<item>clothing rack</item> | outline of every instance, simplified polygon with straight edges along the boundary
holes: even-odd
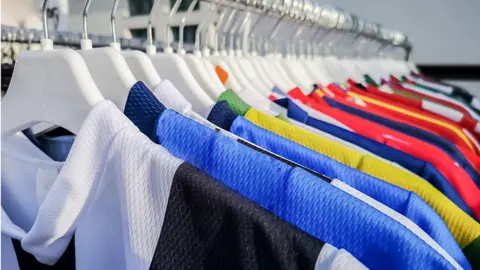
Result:
[[[322,6],[312,2],[295,0],[289,1],[285,1],[280,4],[275,5],[273,1],[251,1],[243,0],[237,1],[225,0],[221,1],[213,0],[200,0],[205,2],[248,12],[259,14],[259,16],[265,15],[278,17],[282,19],[289,19],[299,24],[309,22],[318,27],[341,33],[345,35],[349,34],[355,36],[356,39],[363,38],[370,41],[376,42],[383,47],[389,47],[402,48],[405,52],[405,60],[409,60],[410,55],[413,47],[407,36],[401,32],[383,28],[380,24],[369,22],[353,14],[344,11],[338,8],[334,8],[327,6]]]
[[[11,27],[2,25],[1,28],[1,42],[6,43],[33,44],[39,44],[43,36],[43,31],[41,30],[26,28]],[[48,33],[56,46],[63,46],[75,48],[80,48],[80,42],[82,38],[82,34],[80,33],[61,31]],[[127,38],[118,38],[117,42],[121,44],[121,49],[127,49],[145,51],[145,40],[136,38],[129,39]],[[101,47],[108,46],[113,41],[112,36],[92,34],[88,35],[92,42],[93,47]],[[164,48],[164,42],[160,41],[156,41],[156,45],[160,49]],[[193,50],[193,45],[187,44],[185,46],[187,50]],[[173,47],[175,48],[178,46],[174,42]]]
[[[316,5],[318,4],[306,2],[301,3],[297,0],[276,5],[271,1],[255,2],[242,0],[238,1],[224,0],[220,1],[212,0],[201,0],[210,4],[250,12],[256,13],[260,16],[280,17],[280,20],[289,19],[294,22],[300,24],[307,22],[317,27],[341,33],[346,36],[349,35],[354,36],[356,40],[362,38],[366,40],[375,42],[384,48],[387,47],[403,48],[405,52],[405,59],[409,59],[410,54],[412,50],[412,46],[407,36],[402,33],[383,28],[379,24],[371,23],[359,18],[355,15],[347,13],[340,9]],[[86,35],[91,39],[93,47],[109,46],[112,41],[117,41],[122,49],[128,49],[145,51],[146,44],[153,45],[161,50],[166,46],[165,42],[137,39],[116,38],[115,32],[114,35],[110,36],[91,34]],[[2,26],[2,31],[1,38],[2,42],[13,43],[25,43],[23,44],[39,43],[43,37],[43,31],[40,30]],[[82,38],[82,33],[62,32],[51,32],[50,37],[55,45],[79,48]],[[185,44],[184,49],[188,52],[192,52],[195,48],[194,44]],[[112,22],[114,25],[116,5],[112,11]],[[178,42],[171,45],[173,49],[178,49]],[[151,27],[151,20],[148,25]],[[84,15],[86,20],[86,10]],[[183,41],[181,45],[183,48]]]

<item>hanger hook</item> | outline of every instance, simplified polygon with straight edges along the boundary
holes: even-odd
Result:
[[[246,36],[245,33],[247,30],[245,29],[248,22],[249,23],[251,20],[251,12],[247,10],[244,18],[237,30],[235,34],[236,40],[235,45],[237,50],[238,49],[241,47],[243,48],[242,44],[240,43],[245,40],[243,39],[241,39],[242,30],[245,37]],[[245,47],[244,50],[245,52]]]
[[[47,17],[47,13],[48,5],[50,0],[44,0],[42,7],[42,21],[43,27],[44,39],[49,39],[48,26]]]
[[[214,35],[214,52],[218,52],[219,46],[219,28],[220,28],[219,24],[222,23],[228,10],[228,8],[224,7],[221,12],[218,18],[216,27]],[[207,33],[208,29],[205,30],[205,33]]]
[[[221,50],[224,51],[225,51],[226,47],[226,40],[227,32],[228,34],[231,27],[231,23],[233,18],[237,11],[237,10],[232,8],[231,10],[230,8],[230,13],[226,21],[223,26],[222,35]]]
[[[178,51],[183,50],[184,36],[184,30],[187,18],[191,15],[195,6],[198,2],[198,0],[193,0],[190,4],[187,11],[183,17],[182,16],[181,23],[179,29],[179,38]]]
[[[114,2],[111,13],[111,21],[112,39],[114,44],[118,43],[117,42],[116,29],[116,22],[115,24],[116,17],[116,13],[118,6],[118,0],[114,0]]]
[[[264,6],[262,11],[258,16],[258,17],[253,25],[251,25],[249,30],[248,39],[250,39],[252,43],[252,53],[254,53],[255,54],[257,49],[256,48],[257,44],[255,38],[256,36],[255,31],[260,24],[264,19],[268,17],[268,14],[271,8],[274,3],[274,1],[268,1],[266,5]],[[244,37],[247,38],[247,35]],[[266,16],[261,16],[264,15]]]
[[[296,51],[296,43],[300,43],[301,42],[300,38],[299,38],[304,31],[305,30],[305,26],[304,24],[306,16],[305,14],[306,2],[307,1],[303,0],[297,4],[299,10],[298,14],[295,14],[296,12],[294,9],[294,17],[298,22],[297,28],[293,35],[291,41],[290,39],[291,52],[291,56],[295,56],[297,52]]]
[[[240,30],[240,29],[244,22],[246,18],[245,17],[243,21],[239,20],[239,18],[241,18],[243,14],[241,14],[237,16],[236,15],[235,20],[232,26],[229,30],[229,40],[230,40],[229,44],[229,48],[232,52],[233,50],[234,44],[234,40],[238,34]]]
[[[149,16],[147,27],[147,38],[148,46],[154,50],[155,50],[156,53],[156,50],[153,46],[153,34],[152,21],[153,21],[160,1],[159,0],[155,0],[151,10]],[[154,52],[150,52],[148,53],[152,53]]]
[[[195,50],[200,50],[200,45],[201,33],[203,33],[203,29],[209,24],[212,19],[208,16],[205,16],[205,18],[201,20],[201,21],[198,25],[195,34]],[[211,1],[209,11],[214,11],[215,9],[215,3]]]
[[[165,48],[171,48],[170,45],[171,42],[170,37],[170,31],[171,23],[173,16],[177,13],[178,9],[179,8],[182,1],[183,0],[176,0],[176,1],[170,12],[168,16],[167,23],[165,31],[165,37],[166,43]]]
[[[281,23],[286,17],[293,7],[293,3],[289,5],[287,4],[280,8],[283,8],[283,11],[281,16],[277,21],[274,26],[274,28],[271,33],[269,37],[270,40],[273,40],[276,36],[278,33],[278,31],[280,28]],[[273,0],[275,1],[277,0]]]
[[[90,5],[92,1],[93,0],[86,0],[86,2],[83,11],[83,29],[82,33],[83,35],[83,39],[87,40],[88,38],[88,27],[87,20],[88,12]]]

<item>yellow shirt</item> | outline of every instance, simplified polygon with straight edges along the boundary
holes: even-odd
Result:
[[[421,114],[413,112],[403,108],[383,102],[357,93],[352,92],[348,92],[348,95],[352,96],[357,97],[365,101],[381,107],[396,111],[406,115],[414,117],[437,125],[451,130],[458,136],[463,140],[464,140],[471,150],[475,152],[475,149],[472,143],[468,138],[463,132],[462,130],[455,126],[443,121],[437,119],[431,118]]]
[[[480,236],[480,225],[429,183],[415,175],[406,172],[401,169],[372,156],[362,154],[338,143],[318,135],[257,111],[251,108],[244,116],[254,124],[320,153],[336,160],[346,165],[410,191],[414,192],[429,204],[442,218],[447,225],[462,249]]]

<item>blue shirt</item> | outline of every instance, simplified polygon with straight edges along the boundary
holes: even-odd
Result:
[[[422,269],[452,269],[451,265],[434,250],[404,226],[363,202],[328,183],[297,167],[292,167],[272,157],[259,152],[179,114],[170,110],[164,110],[151,128],[154,133],[145,128],[144,124],[151,121],[143,121],[142,115],[149,119],[157,109],[151,108],[153,100],[159,103],[148,90],[137,87],[131,91],[127,101],[125,112],[134,122],[139,121],[142,125],[144,132],[158,142],[172,154],[190,163],[231,188],[239,192],[244,196],[312,235],[337,247],[346,249],[368,267],[374,269],[398,268],[403,269],[417,268]],[[141,100],[149,96],[148,106],[143,106]]]
[[[459,165],[463,167],[479,188],[480,186],[480,176],[478,173],[468,161],[462,153],[457,149],[455,145],[446,139],[440,136],[407,124],[401,123],[355,108],[338,102],[328,97],[322,97],[330,106],[363,118],[390,128],[417,138],[437,146],[451,156]]]
[[[453,202],[469,215],[475,218],[471,210],[448,180],[430,163],[419,159],[413,156],[371,139],[320,120],[309,116],[307,112],[302,109],[288,98],[285,98],[274,101],[288,110],[287,113],[288,117],[300,122],[328,133],[334,136],[357,145],[381,157],[397,163],[407,169],[423,178],[429,182],[439,190]]]

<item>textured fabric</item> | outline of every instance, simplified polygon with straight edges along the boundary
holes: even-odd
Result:
[[[170,109],[172,109],[191,119],[202,124],[210,127],[214,129],[219,128],[213,124],[202,116],[194,111],[193,111],[191,103],[188,102],[179,91],[172,83],[167,80],[163,80],[152,92],[157,99],[165,106]],[[144,91],[149,91],[146,89],[141,89]]]
[[[443,221],[434,210],[421,199],[413,193],[375,178],[349,167],[309,149],[254,125],[243,117],[238,117],[232,126],[231,131],[236,134],[264,148],[314,170],[329,177],[340,179],[345,183],[402,214],[420,226],[422,230],[427,233],[459,262],[465,267],[469,265],[458,245]]]
[[[423,109],[428,110],[428,108],[421,107],[424,100],[429,102],[434,100],[437,105],[441,105],[441,109],[447,111],[431,111],[437,114],[445,116],[448,115],[449,110],[455,110],[458,117],[462,118],[464,113],[469,117],[470,117],[469,113],[460,106],[452,103],[447,103],[440,99],[435,99],[431,100],[427,98],[423,99],[421,98],[426,96],[421,96],[417,94],[413,91],[409,90],[403,88],[400,83],[392,83],[389,85],[385,84],[378,86],[369,85],[363,88],[364,91],[368,92],[377,96],[385,98],[405,105],[412,106],[416,108],[421,110]],[[389,92],[382,91],[382,87],[388,87]],[[355,85],[357,84],[353,80],[349,80],[349,83]]]
[[[479,125],[478,121],[472,118],[469,114],[449,106],[428,100],[416,99],[401,96],[396,94],[384,93],[375,87],[369,86],[365,89],[374,96],[372,97],[378,97],[383,98],[386,100],[395,102],[399,105],[403,106],[407,109],[417,113],[420,113],[426,116],[440,120],[454,123],[460,127],[465,134],[474,145],[476,150],[480,148],[478,141],[479,135],[475,127]],[[418,120],[411,117],[405,117],[407,119]],[[433,128],[437,128],[430,124]]]
[[[293,169],[267,156],[261,154],[171,111],[167,110],[160,116],[157,131],[158,141],[174,155],[189,160],[196,167],[203,170],[213,177],[291,223],[303,230],[337,247],[346,249],[369,268],[400,267],[418,267],[419,261],[425,269],[432,267],[430,258],[440,256],[437,252],[425,247],[426,243],[416,237],[405,239],[406,235],[413,233],[395,221],[381,214],[374,208],[365,204],[300,169]],[[366,230],[358,233],[359,228],[351,223],[342,221],[343,218],[356,220]],[[417,252],[426,252],[421,259],[411,260]],[[421,247],[421,251],[403,253],[407,249]],[[190,139],[177,136],[177,134],[190,134]],[[451,267],[448,263],[433,267]],[[385,255],[380,258],[375,255],[380,253]],[[327,218],[334,213],[336,218]],[[383,252],[376,248],[386,248]],[[388,244],[378,246],[379,242]],[[397,250],[392,253],[386,250]],[[201,139],[204,143],[198,144]],[[411,241],[418,242],[412,245]]]
[[[159,146],[155,145],[144,136],[130,132],[120,137],[114,147],[119,150],[123,147],[129,155],[125,155],[118,164],[126,167],[121,174],[138,181],[130,183],[141,190],[131,190],[125,198],[128,202],[126,211],[128,218],[136,218],[137,222],[128,226],[129,236],[134,251],[141,256],[141,260],[129,262],[127,269],[183,269],[198,266],[207,269],[216,269],[223,266],[229,268],[235,266],[245,269],[258,268],[265,264],[281,261],[292,267],[297,262],[300,269],[313,268],[322,245],[321,242],[297,231],[279,219],[264,211],[262,212],[253,204],[203,175],[185,163],[175,170],[175,175],[165,177],[165,172],[173,172],[165,164],[165,150]],[[286,238],[284,242],[275,236],[280,232],[265,231],[262,238],[255,238],[256,242],[249,241],[243,236],[252,235],[252,225],[261,223],[265,229],[273,227],[282,228],[281,233],[285,236],[296,234],[296,248],[288,249],[282,244],[293,239]],[[272,250],[272,253],[265,253],[256,258],[247,256],[257,244],[265,250]],[[134,174],[124,173],[137,162],[142,162],[141,166],[136,165]],[[142,200],[139,192],[149,195],[150,199]],[[211,203],[224,206],[223,211],[220,207],[211,208]],[[254,219],[257,213],[256,219],[264,218],[262,223]],[[229,221],[231,226],[238,226],[235,230],[227,225]],[[243,241],[235,243],[231,239],[240,239]],[[228,237],[228,241],[222,240],[221,236]],[[195,249],[195,242],[202,247]],[[302,254],[298,258],[292,254]],[[211,246],[210,253],[205,249]],[[188,252],[184,248],[194,249]],[[225,202],[231,203],[230,208]],[[192,205],[193,200],[198,202]],[[148,212],[150,216],[144,216]]]
[[[444,94],[428,90],[422,87],[417,86],[414,81],[412,77],[402,79],[401,81],[391,75],[389,83],[393,86],[401,85],[403,90],[407,90],[410,94],[420,95],[422,98],[432,100],[432,101],[441,100],[440,104],[445,104],[442,102],[449,102],[445,105],[454,104],[454,108],[461,108],[460,111],[467,111],[470,116],[477,120],[480,120],[480,117],[476,111],[468,106],[468,103],[462,100],[457,100],[451,97]]]
[[[383,114],[378,114],[387,117],[391,117],[395,116],[394,120],[401,121],[413,125],[419,125],[419,127],[425,128],[438,133],[463,147],[465,145],[470,149],[476,153],[478,153],[478,149],[476,149],[475,144],[466,136],[461,127],[457,125],[457,124],[446,119],[441,119],[425,112],[416,111],[412,108],[405,107],[399,104],[393,104],[387,100],[364,93],[349,91],[348,95],[359,98],[368,103],[376,106],[381,109],[375,111]]]
[[[438,189],[463,210],[473,217],[473,213],[455,189],[441,173],[433,166],[429,163],[419,159],[413,156],[358,134],[345,130],[311,117],[305,115],[303,111],[288,99],[276,100],[277,103],[288,108],[288,116],[293,119],[297,120],[350,142],[354,143],[380,156],[395,162],[426,180]]]
[[[330,84],[328,89],[336,92],[343,99],[336,98],[337,101],[345,103],[346,101],[351,106],[361,110],[370,112],[380,116],[416,127],[445,137],[449,139],[459,147],[464,148],[468,151],[472,151],[476,153],[476,146],[478,143],[475,138],[471,138],[467,135],[468,131],[463,129],[454,122],[449,119],[447,119],[425,110],[420,110],[412,106],[412,101],[407,105],[384,98],[367,92],[368,88],[373,89],[377,89],[372,86],[365,87],[360,84],[351,84],[348,91],[334,84]],[[383,95],[389,95],[377,90],[375,90]],[[422,106],[419,100],[417,105]],[[353,100],[357,102],[348,102]],[[335,90],[340,89],[339,92]]]
[[[467,257],[469,258],[470,262],[470,263],[474,269],[478,269],[478,268],[480,265],[480,257],[478,256],[480,253],[480,238],[477,238],[477,239],[466,247],[464,248],[464,252]]]
[[[309,198],[303,195],[311,194],[312,184],[333,188],[333,186],[319,179],[299,168],[290,166],[269,155],[265,155],[258,151],[239,143],[172,111],[168,110],[162,113],[155,129],[157,133],[157,140],[171,152],[178,156],[188,157],[194,166],[203,170],[212,176],[238,191],[239,189],[242,194],[277,214],[281,217],[305,230],[304,226],[312,226],[309,222],[299,225],[295,221],[304,220],[304,218],[318,218],[325,215],[316,215],[304,217],[301,213],[305,212],[292,210],[301,207],[310,207],[304,200]],[[401,225],[402,230],[408,229],[408,234],[412,233],[416,235],[415,240],[420,240],[418,248],[423,245],[426,249],[432,251],[435,257],[439,256],[444,260],[449,261],[454,268],[457,264],[452,258],[415,224],[408,225],[409,220],[397,213],[392,218],[392,213],[386,214],[387,219]],[[298,194],[294,191],[297,181],[293,181],[297,176],[304,181],[313,180],[311,184],[299,186],[309,189],[307,193],[302,192]],[[382,208],[391,211],[372,199],[365,201],[359,200],[372,208],[366,208],[378,213]],[[329,211],[330,205],[327,200],[319,198],[309,202],[322,202],[328,204],[321,209],[317,207],[313,210]],[[315,192],[312,194],[327,194],[331,196],[335,194],[334,188],[331,192]],[[345,198],[356,198],[355,193],[351,189],[343,191],[354,196]],[[295,185],[285,190],[285,183],[291,183]],[[176,136],[177,134],[189,134],[189,138]],[[354,206],[352,201],[340,208]],[[329,237],[329,233],[323,227],[322,233]],[[292,202],[296,207],[286,207]],[[265,167],[264,164],[272,164],[272,167]],[[294,193],[285,193],[280,192],[288,190]],[[315,225],[314,230],[322,229]],[[206,141],[199,145],[197,141]],[[321,239],[325,237],[313,234]],[[330,209],[339,210],[338,206]],[[351,217],[351,210],[346,216]],[[388,225],[389,231],[394,227]],[[271,184],[272,188],[264,189]],[[374,261],[378,265],[378,258]],[[404,259],[401,264],[406,264]],[[382,226],[386,223],[382,221]],[[399,236],[396,232],[395,237]]]
[[[341,181],[336,179],[331,182],[334,186],[351,195],[361,200],[365,203],[375,208],[384,214],[391,218],[395,220],[410,230],[418,237],[424,241],[429,246],[437,252],[455,268],[458,269],[462,269],[458,262],[453,259],[444,249],[419,227],[409,219],[390,208],[383,204],[382,204],[361,192],[355,189]],[[468,262],[463,258],[464,265],[469,269],[471,268]]]
[[[407,89],[414,92],[416,94],[421,94],[421,96],[429,99],[433,97],[433,98],[437,99],[448,102],[448,103],[453,104],[462,108],[462,110],[466,110],[475,120],[480,120],[480,117],[476,111],[468,105],[473,103],[475,99],[473,98],[471,102],[459,101],[452,97],[439,93],[432,91],[427,90],[424,88],[415,85],[414,78],[410,76],[408,78],[404,78],[400,81],[392,76],[390,83],[401,84],[403,88]]]
[[[65,269],[75,269],[75,254],[74,241],[72,240],[66,249],[56,262],[52,265],[48,265],[40,262],[31,254],[27,252],[22,248],[21,243],[18,239],[23,239],[25,232],[13,223],[2,208],[2,227],[6,227],[6,229],[2,230],[1,263],[2,269],[16,270],[19,269],[56,269],[60,270]]]
[[[65,161],[67,157],[73,143],[74,137],[66,135],[58,136],[52,136],[46,135],[38,136],[34,136],[31,130],[29,129],[23,131],[23,133],[27,138],[52,159],[55,161]]]
[[[317,263],[325,263],[326,258],[318,258],[324,243],[310,236],[294,227],[199,171],[187,163],[183,163],[176,172],[170,192],[169,200],[165,219],[150,269],[183,269],[190,268],[213,269],[313,269]],[[348,265],[354,268],[361,269],[362,265]],[[332,265],[325,269],[336,269]]]
[[[40,263],[51,264],[57,262],[66,249],[75,232],[75,249],[76,269],[147,269],[156,244],[161,226],[148,227],[157,216],[148,214],[148,208],[141,208],[141,203],[146,201],[146,194],[150,194],[156,198],[155,203],[161,202],[161,196],[156,196],[153,191],[169,192],[162,185],[173,178],[173,173],[181,162],[164,151],[155,167],[164,177],[165,181],[157,181],[160,187],[152,190],[152,185],[146,185],[141,180],[146,180],[143,168],[152,164],[145,161],[146,155],[136,156],[135,153],[141,149],[142,142],[139,138],[119,141],[120,135],[133,132],[139,135],[152,144],[110,101],[102,101],[97,104],[86,119],[59,174],[52,170],[47,173],[35,174],[29,178],[5,180],[6,172],[2,171],[2,193],[8,190],[12,195],[17,188],[11,183],[16,183],[19,187],[28,180],[36,182],[38,175],[49,178],[51,186],[37,186],[37,191],[44,187],[48,191],[41,203],[35,218],[29,227],[23,229],[27,233],[20,239],[22,248],[34,256]],[[35,161],[30,157],[22,158],[18,155],[12,157],[25,164],[36,164],[39,171],[46,168],[44,160]],[[23,204],[18,204],[15,208],[11,208],[13,201],[7,204],[2,195],[2,206],[7,213],[26,214],[21,211]],[[18,216],[12,215],[10,217],[17,225]],[[2,225],[2,232],[10,228]],[[152,209],[161,209],[157,203]],[[2,162],[5,155],[2,148]],[[8,188],[3,185],[9,183]]]
[[[229,95],[229,98],[238,98],[235,95],[246,103],[251,107],[253,107],[269,115],[274,116],[285,114],[285,109],[272,102],[267,98],[261,94],[253,90],[247,89],[242,89],[241,91],[237,91],[231,95]]]
[[[209,121],[217,126],[222,128],[227,131],[230,130],[231,125],[238,116],[238,114],[234,113],[226,100],[221,102],[218,102],[213,106],[207,119]]]
[[[240,115],[244,115],[251,107],[238,97],[233,90],[229,89],[225,91],[224,91],[217,100],[217,102],[220,101],[226,101],[229,103],[228,104],[235,114]]]
[[[265,100],[262,102],[261,98],[255,98],[256,94],[254,93],[242,93],[246,91],[241,91],[238,95],[232,92],[228,95],[229,103],[236,104],[239,99],[241,104],[243,98],[246,101],[256,109],[269,115],[279,118],[283,117],[288,112],[284,108],[271,101]],[[219,105],[219,108],[215,108],[215,105],[209,116],[213,122],[227,130],[231,124],[230,119],[233,123],[233,117],[223,117],[231,113],[224,111],[228,110],[232,111],[224,105]],[[310,114],[310,113],[316,117],[334,125],[349,130],[349,128],[333,118],[325,114],[321,114],[314,110],[299,103],[297,105]],[[338,142],[348,147],[364,153],[372,154],[364,149],[330,135],[317,130],[312,132],[314,132],[324,137]],[[303,128],[307,128],[301,123],[289,120],[290,123]],[[269,103],[265,106],[265,102]],[[278,94],[278,96],[284,96],[282,95]],[[221,122],[218,121],[222,118]],[[220,108],[224,108],[219,111]]]
[[[165,106],[174,110],[182,114],[184,114],[192,111],[193,106],[191,104],[180,92],[169,80],[162,80],[152,91],[153,95]],[[142,90],[147,90],[146,88]]]
[[[360,126],[358,120],[350,121],[348,125],[353,126],[357,124],[356,133],[371,133],[372,139],[379,136],[372,133],[375,129],[390,136],[394,132],[396,137],[403,138],[402,140],[411,144],[415,143],[417,146],[410,149],[410,153],[421,159],[425,152],[418,152],[418,150],[428,147],[426,143],[428,142],[442,149],[451,156],[454,157],[455,162],[461,166],[469,175],[460,179],[460,181],[464,181],[470,177],[478,185],[480,177],[472,166],[458,149],[447,140],[441,137],[420,129],[379,116],[347,105],[328,97],[319,98],[317,92],[312,97],[325,103],[333,108],[340,110],[342,119],[351,118],[355,116],[363,118],[368,121],[363,121],[362,126],[368,124],[368,130]],[[449,166],[453,170],[459,170],[455,167],[451,167],[451,162],[448,157],[440,158],[444,154],[438,153],[438,154],[427,157],[435,166],[441,170],[435,162],[445,163],[445,166]],[[424,143],[413,139],[409,136],[402,135],[402,133],[406,134],[424,141]],[[322,109],[321,106],[316,106],[315,109]],[[370,121],[379,124],[374,126]],[[382,129],[380,125],[388,127]],[[447,173],[446,178],[450,180]],[[455,178],[455,174],[451,176]],[[390,128],[396,131],[389,130]],[[448,172],[441,172],[443,174]],[[472,209],[472,205],[469,204]],[[382,136],[386,138],[387,136]]]
[[[276,119],[273,120],[266,116],[259,113],[254,110],[250,110],[247,114],[245,118],[257,125],[294,141],[311,149],[331,157],[351,167],[360,167],[366,169],[372,170],[370,174],[393,184],[414,192],[432,206],[442,218],[445,222],[462,248],[466,246],[480,236],[480,225],[457,207],[447,198],[427,182],[420,179],[413,178],[409,175],[404,177],[402,172],[385,164],[379,168],[375,163],[371,168],[364,162],[358,163],[359,156],[351,151],[345,151],[339,156],[335,155],[341,152],[337,152],[331,147],[339,148],[331,143],[326,145],[322,144],[322,139],[306,131],[300,130],[295,127]]]
[[[393,179],[403,177],[409,179],[415,179],[414,175],[406,173],[398,168],[367,155],[362,155],[355,151],[316,135],[310,132],[288,124],[263,114],[253,109],[251,109],[244,117],[259,126],[298,143],[332,158],[344,164],[382,179]]]
[[[415,74],[410,74],[409,78],[414,80],[414,84],[425,89],[446,94],[469,105],[473,109],[477,111],[479,108],[475,98],[474,98],[472,94],[465,90],[457,86],[450,85],[436,80]],[[401,79],[405,81],[405,76]]]
[[[310,115],[316,118],[344,129],[351,130],[348,126],[344,125],[341,121],[336,120],[335,118],[331,117],[326,114],[319,113],[318,111],[314,110],[311,108],[300,103],[296,105],[302,108],[302,109]],[[275,87],[272,89],[271,98],[269,96],[269,99],[274,100],[278,99],[285,98],[287,95],[280,90],[279,88]],[[254,108],[258,110],[258,106],[252,104]],[[286,110],[281,113],[286,114]]]
[[[147,131],[151,131],[151,126],[154,125],[157,117],[162,111],[166,109],[163,104],[160,103],[145,85],[141,82],[137,82],[131,89],[126,102],[130,106],[125,106],[124,113],[129,116],[129,119],[135,123],[142,133],[146,134],[151,138],[153,138],[154,134],[147,134]],[[142,109],[140,111],[140,105]]]
[[[360,263],[347,251],[343,249],[338,249],[328,244],[325,244],[320,253],[317,262],[314,269],[317,270],[329,269],[333,270],[352,269],[368,269],[364,265]]]

